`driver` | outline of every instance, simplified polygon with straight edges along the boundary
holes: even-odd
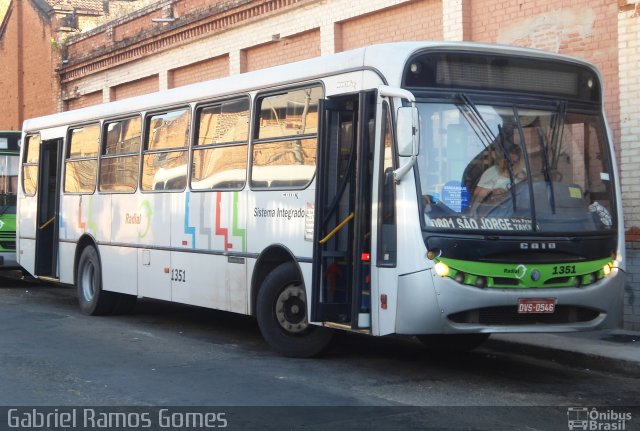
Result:
[[[480,203],[494,202],[499,202],[506,198],[506,194],[510,187],[526,179],[527,175],[522,158],[522,152],[520,147],[516,144],[510,144],[506,150],[506,155],[494,154],[493,159],[498,161],[486,170],[482,175],[474,191],[472,210],[473,214]],[[494,153],[502,150],[493,148]]]

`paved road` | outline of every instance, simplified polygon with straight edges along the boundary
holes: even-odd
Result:
[[[636,419],[625,424],[628,431],[640,423],[640,379],[538,360],[484,348],[466,355],[433,356],[411,339],[377,338],[341,333],[323,357],[309,360],[283,358],[274,354],[263,341],[253,318],[197,308],[143,299],[131,316],[87,317],[79,313],[74,289],[9,279],[0,279],[0,405],[27,406],[228,406],[237,406],[322,406],[334,409],[251,409],[253,425],[276,414],[281,419],[312,421],[318,429],[355,427],[370,428],[386,422],[410,429],[429,425],[444,429],[567,429],[567,406],[586,406],[633,413]],[[405,406],[435,406],[439,408],[416,409]]]

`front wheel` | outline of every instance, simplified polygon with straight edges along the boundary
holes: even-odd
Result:
[[[297,267],[293,262],[288,262],[277,267],[265,278],[258,293],[256,308],[256,316],[261,333],[269,345],[276,351],[284,356],[305,358],[314,356],[320,353],[330,342],[333,334],[331,329],[310,325],[308,321],[306,292]]]
[[[481,333],[475,334],[443,334],[421,335],[415,337],[429,350],[449,352],[463,352],[470,351],[478,347],[488,339],[491,334]]]
[[[103,315],[112,313],[115,304],[115,297],[111,292],[107,292],[102,289],[102,284],[101,265],[97,251],[94,246],[87,246],[82,252],[78,262],[76,278],[77,291],[80,308],[82,313],[88,315]]]

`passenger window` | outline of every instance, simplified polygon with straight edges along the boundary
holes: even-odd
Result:
[[[395,186],[394,171],[396,164],[394,159],[393,142],[391,132],[391,127],[390,110],[386,101],[383,105],[382,117],[383,121],[382,128],[383,143],[381,160],[382,166],[382,173],[379,186],[380,194],[379,213],[378,217],[379,223],[378,262],[378,266],[395,266],[397,258],[397,239],[395,205]]]
[[[95,192],[97,167],[97,159],[100,137],[100,128],[98,124],[93,124],[86,126],[70,129],[69,133],[68,148],[67,156],[65,162],[65,178],[64,191],[67,193],[77,193],[90,194]]]
[[[150,115],[145,122],[146,132],[146,143],[142,161],[142,190],[148,191],[159,190],[184,190],[186,185],[187,169],[187,151],[190,116],[189,108]]]
[[[251,184],[253,188],[305,188],[315,175],[318,125],[318,104],[323,95],[322,87],[312,87],[269,96],[258,99],[258,109],[259,115],[252,152]]]
[[[139,164],[139,153],[141,141],[141,121],[138,117],[108,123],[104,124],[104,143],[100,163],[100,191],[113,192],[133,192],[137,189]]]
[[[34,196],[37,191],[37,186],[38,168],[40,148],[40,135],[36,134],[37,135],[26,136],[25,143],[26,148],[24,152],[25,155],[23,160],[22,185],[25,195],[30,196]]]
[[[247,150],[249,123],[249,98],[245,98],[238,100],[227,101],[198,109],[197,124],[198,131],[196,145],[193,150],[193,160],[191,186],[194,190],[221,189],[241,189],[244,185],[246,180]]]

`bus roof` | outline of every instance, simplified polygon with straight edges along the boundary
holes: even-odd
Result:
[[[471,42],[398,42],[374,45],[278,66],[202,82],[144,95],[26,120],[22,129],[27,133],[49,128],[91,121],[101,118],[115,117],[160,108],[164,106],[177,105],[247,92],[253,90],[280,86],[292,83],[306,81],[350,71],[369,69],[378,72],[389,85],[399,85],[405,64],[409,57],[418,51],[431,48],[440,49],[483,52],[568,61],[592,68],[596,72],[595,68],[587,62],[571,57],[539,50],[502,45],[483,44]],[[398,61],[388,61],[393,57]]]

